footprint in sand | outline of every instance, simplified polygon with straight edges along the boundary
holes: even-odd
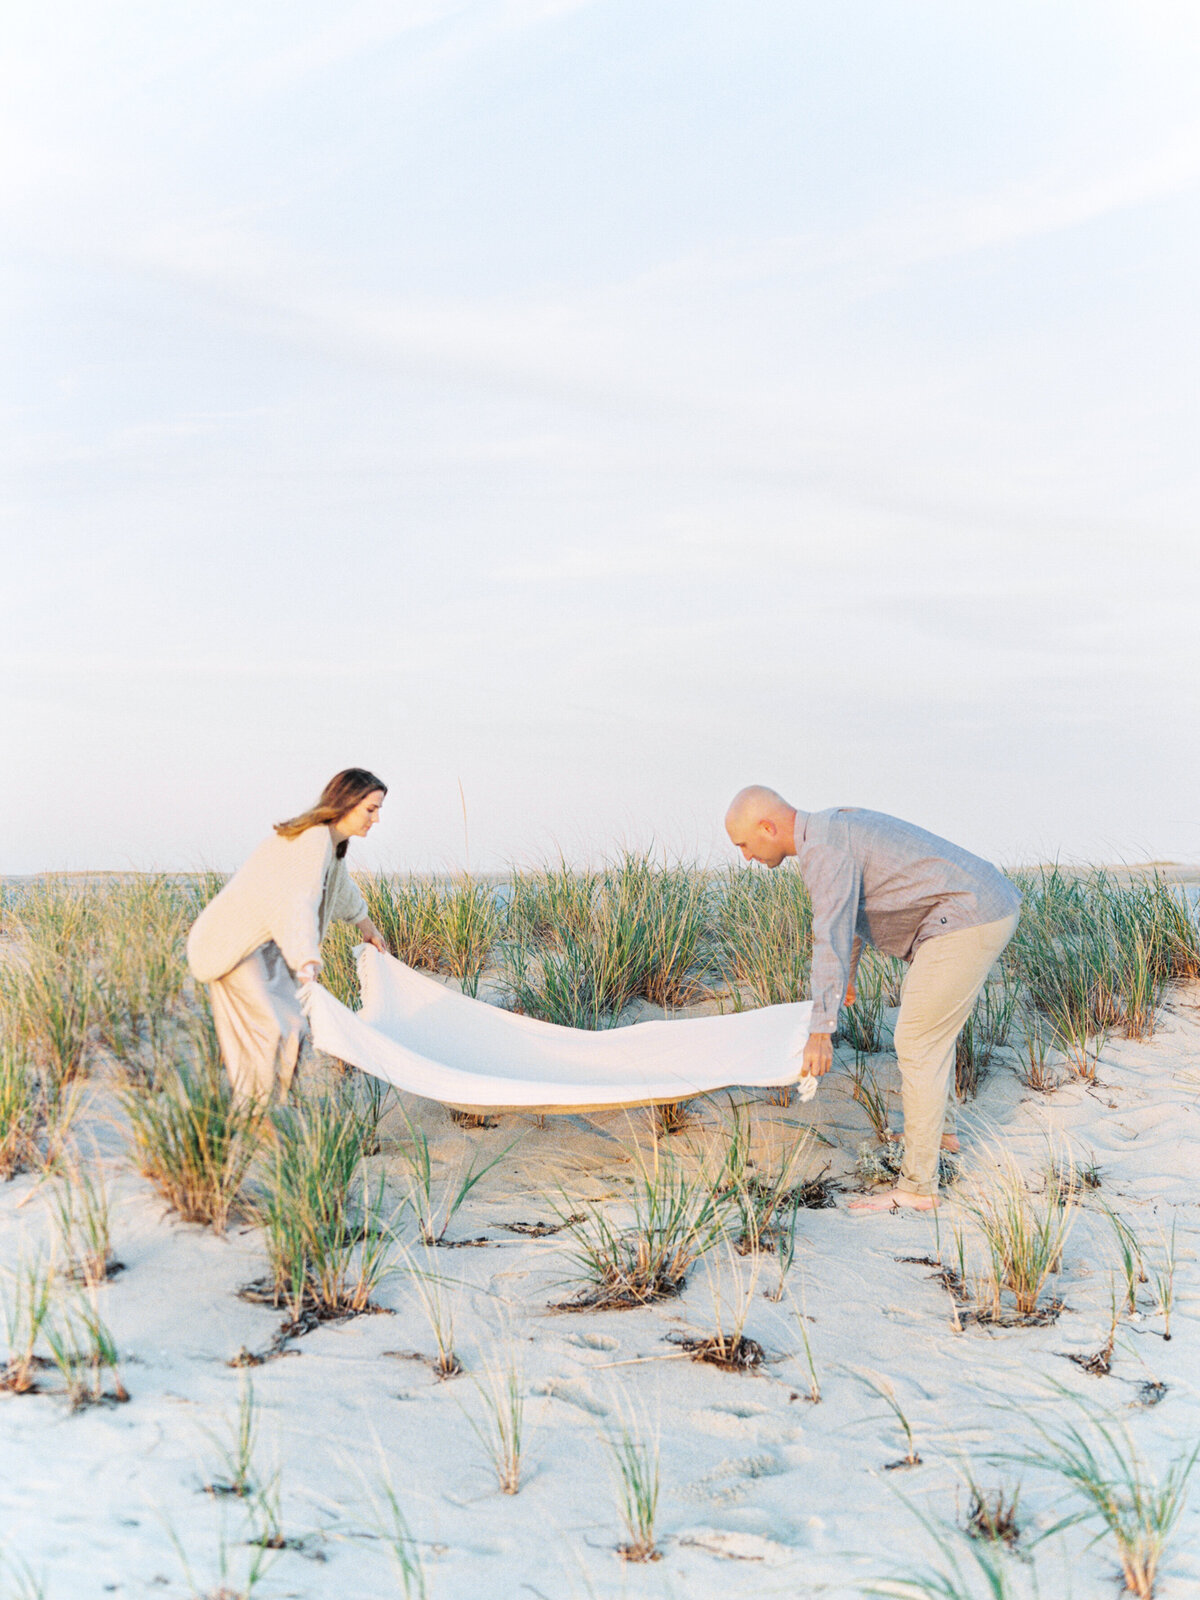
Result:
[[[615,1351],[620,1347],[619,1342],[616,1338],[603,1334],[582,1332],[565,1335],[565,1342],[578,1348],[609,1353]]]
[[[774,1540],[751,1533],[704,1527],[697,1527],[680,1533],[677,1540],[680,1546],[695,1548],[722,1559],[777,1565],[796,1558],[797,1553]]]
[[[681,1498],[687,1500],[698,1500],[727,1505],[738,1504],[746,1499],[749,1484],[760,1479],[785,1474],[789,1469],[786,1463],[771,1453],[760,1453],[755,1455],[720,1462],[682,1491]]]
[[[767,1407],[748,1402],[742,1402],[695,1409],[689,1415],[689,1422],[695,1430],[723,1438],[748,1440],[757,1439],[764,1420],[772,1416]],[[792,1438],[795,1430],[789,1428],[787,1436]]]
[[[587,1385],[576,1379],[564,1376],[549,1378],[532,1386],[531,1392],[536,1395],[558,1400],[575,1407],[592,1416],[603,1417],[608,1415],[609,1408],[594,1396]]]

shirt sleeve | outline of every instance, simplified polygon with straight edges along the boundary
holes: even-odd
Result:
[[[332,871],[335,875],[331,886],[330,919],[356,923],[367,917],[369,913],[364,897],[352,877],[344,861],[335,859]]]
[[[288,844],[288,850],[273,908],[271,934],[280,949],[289,968],[294,972],[310,962],[321,966],[319,916],[329,844],[328,831],[322,826],[313,826]]]
[[[832,1033],[836,1031],[838,1018],[850,979],[851,960],[861,887],[861,873],[854,859],[843,851],[822,851],[815,858],[804,875],[813,903],[813,951],[811,980],[813,1007],[810,1029],[811,1033]]]

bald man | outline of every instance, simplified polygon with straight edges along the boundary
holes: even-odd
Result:
[[[862,942],[908,962],[895,1038],[902,1083],[905,1149],[898,1186],[853,1202],[850,1209],[872,1211],[902,1206],[928,1210],[937,1204],[939,1147],[953,1078],[956,1041],[993,965],[1015,932],[1022,897],[994,866],[945,840],[891,816],[854,807],[802,813],[771,788],[752,785],[735,796],[724,821],[729,837],[746,859],[773,869],[794,856],[813,903],[812,1029],[803,1054],[801,1075],[824,1075],[833,1064],[832,1041],[842,1005],[848,1000]]]

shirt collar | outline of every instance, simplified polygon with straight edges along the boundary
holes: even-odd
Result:
[[[794,843],[797,854],[805,841],[810,814],[797,809],[794,833]]]

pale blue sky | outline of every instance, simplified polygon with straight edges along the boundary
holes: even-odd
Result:
[[[392,797],[361,863],[421,867],[463,863],[462,780],[474,868],[655,839],[693,855],[719,855],[725,800],[742,781],[771,781],[803,805],[857,803],[897,812],[1004,861],[1044,856],[1200,859],[1197,280],[1200,269],[1200,12],[1193,4],[850,0],[287,4],[27,0],[7,16],[0,115],[0,211],[4,220],[2,748],[0,868],[234,865],[276,817],[302,807],[337,766],[363,762],[386,776]]]

